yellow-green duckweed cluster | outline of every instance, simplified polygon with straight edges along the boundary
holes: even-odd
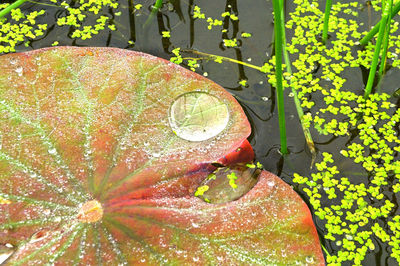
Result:
[[[357,20],[360,3],[356,1],[349,3],[335,3],[332,7],[329,29],[330,38],[325,48],[319,38],[322,29],[323,13],[318,7],[317,1],[295,1],[297,6],[286,25],[288,29],[294,32],[294,36],[288,43],[288,50],[295,59],[293,63],[295,69],[291,78],[292,84],[297,90],[302,103],[302,107],[309,110],[306,116],[307,125],[322,135],[330,135],[346,138],[347,144],[339,147],[341,156],[334,159],[331,153],[322,152],[322,158],[316,165],[310,176],[294,175],[293,180],[306,194],[319,223],[325,228],[323,237],[333,243],[331,246],[336,252],[327,255],[328,265],[340,265],[346,262],[361,266],[367,253],[376,251],[375,238],[391,246],[390,255],[400,263],[400,216],[394,215],[396,206],[392,201],[394,194],[400,192],[400,140],[398,136],[400,117],[400,111],[387,93],[373,94],[366,101],[362,96],[346,89],[346,80],[343,74],[351,68],[362,66],[369,68],[372,58],[374,46],[370,44],[363,49],[353,49],[365,33],[359,32],[360,24]],[[393,21],[389,46],[389,62],[394,67],[398,67],[399,38],[398,23]],[[341,165],[350,159],[364,170],[359,173],[365,177],[364,182],[356,183],[348,176],[340,171]],[[319,66],[321,75],[317,77],[314,73]],[[273,82],[273,73],[267,73]],[[317,102],[312,99],[324,99]]]
[[[88,23],[84,21],[88,16],[92,16],[99,15],[99,12],[104,8],[118,9],[118,2],[115,0],[80,0],[78,5],[71,6],[67,2],[58,0],[50,0],[53,2],[66,9],[66,14],[58,18],[57,23],[58,26],[71,26],[73,29],[72,33],[70,37],[73,38],[79,38],[83,40],[91,38],[102,30],[107,28],[111,30],[117,30],[114,24],[110,23],[110,19],[108,16],[100,15],[96,20],[96,24]]]
[[[17,44],[23,43],[28,46],[30,41],[31,40],[44,35],[44,34],[47,29],[47,24],[36,23],[36,19],[40,16],[43,16],[45,12],[44,10],[40,11],[35,11],[25,14],[21,11],[20,7],[12,10],[10,15],[10,19],[0,18],[0,53],[15,52],[15,48]],[[10,4],[0,4],[0,10],[5,8]]]
[[[118,6],[118,1],[114,0],[86,0],[74,1],[50,0],[46,3],[36,3],[39,8],[42,5],[55,7],[61,10],[56,22],[59,27],[67,27],[65,31],[71,31],[70,37],[83,40],[89,39],[103,30],[116,30],[116,26],[111,21],[110,17],[102,15],[102,10],[109,9],[117,10]],[[0,19],[0,53],[15,52],[15,47],[23,42],[27,47],[30,42],[46,34],[48,28],[48,24],[37,22],[46,15],[44,10],[28,12],[22,12],[20,7],[12,10],[10,14]],[[8,4],[0,4],[0,10],[10,5]],[[91,21],[87,21],[90,16]],[[117,17],[118,12],[114,13]],[[57,45],[56,41],[53,45]]]

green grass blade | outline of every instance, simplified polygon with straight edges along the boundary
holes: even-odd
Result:
[[[0,18],[1,18],[10,12],[14,9],[17,8],[25,2],[28,0],[18,0],[16,1],[12,4],[0,11]]]
[[[273,0],[274,18],[275,43],[275,64],[276,86],[278,106],[278,113],[280,134],[281,150],[281,154],[288,154],[287,145],[286,133],[285,116],[284,104],[283,85],[282,60],[282,48],[283,44],[282,39],[282,22],[281,15],[280,0]]]
[[[367,34],[367,35],[362,38],[360,42],[360,45],[366,45],[379,30],[382,21],[381,19]],[[400,10],[400,2],[398,2],[392,9],[391,16],[390,14],[390,19],[396,15]],[[387,23],[382,23],[385,24]]]
[[[389,42],[390,28],[391,24],[391,20],[389,17],[386,24],[385,33],[383,39],[383,47],[381,55],[381,62],[379,70],[379,78],[381,78],[384,73],[386,65],[387,59],[387,53]],[[388,2],[389,6],[389,14],[391,13],[392,9],[393,0],[391,0]]]
[[[328,36],[329,20],[332,3],[332,0],[326,0],[325,13],[324,18],[324,22],[322,38],[322,41],[325,45]]]
[[[149,16],[145,22],[143,26],[143,28],[146,28],[153,19],[155,15],[159,10],[162,6],[163,2],[163,0],[156,0],[156,2],[152,8],[151,12]]]
[[[293,97],[297,113],[298,113],[299,119],[301,123],[304,135],[308,146],[312,156],[311,168],[316,158],[316,152],[314,143],[309,129],[306,125],[306,124],[304,120],[304,113],[301,107],[301,103],[296,90],[292,84],[292,79],[289,79],[289,82],[291,90],[293,94]],[[286,49],[286,42],[285,25],[283,22],[281,25],[282,31],[283,49],[283,53],[286,67],[286,71],[292,76],[292,70],[289,55]],[[284,17],[284,0],[281,0],[281,17],[282,21],[285,21]]]
[[[367,85],[365,89],[365,91],[364,98],[368,98],[368,97],[371,92],[374,81],[376,71],[379,59],[380,52],[383,39],[385,31],[387,20],[388,20],[390,15],[389,12],[390,8],[389,4],[386,4],[383,12],[382,15],[381,24],[380,22],[379,32],[376,44],[373,58],[368,78]]]

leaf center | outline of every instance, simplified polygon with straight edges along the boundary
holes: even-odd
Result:
[[[92,200],[83,204],[78,213],[77,218],[80,222],[87,223],[93,223],[99,221],[103,216],[103,209],[100,203],[96,200]]]

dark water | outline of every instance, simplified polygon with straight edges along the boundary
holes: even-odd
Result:
[[[50,46],[54,41],[58,41],[60,45],[117,47],[144,52],[167,59],[174,55],[170,52],[179,46],[183,50],[194,50],[227,57],[261,66],[270,59],[273,52],[273,22],[271,1],[259,0],[196,1],[192,0],[177,0],[165,1],[159,12],[144,26],[150,15],[153,1],[139,1],[134,3],[129,1],[119,1],[121,14],[117,15],[110,9],[103,9],[102,13],[111,18],[117,29],[116,31],[106,30],[88,40],[71,39],[72,28],[68,26],[58,27],[54,25],[55,19],[65,15],[66,10],[58,7],[45,6],[27,2],[22,6],[26,12],[43,9],[47,9],[47,16],[37,19],[37,23],[46,23],[50,26],[46,35],[30,43],[28,48],[19,44],[17,52]],[[290,154],[284,158],[278,152],[280,143],[279,138],[278,120],[274,89],[268,83],[264,74],[256,70],[237,64],[226,62],[220,64],[204,61],[196,71],[201,74],[207,73],[209,78],[227,89],[240,102],[252,124],[252,133],[249,139],[256,153],[256,159],[262,163],[265,169],[279,175],[283,180],[297,188],[291,180],[294,172],[309,177],[311,159],[298,118],[292,98],[288,97],[289,90],[285,90],[286,104],[286,120]],[[389,247],[377,239],[373,239],[376,249],[368,254],[362,265],[387,265],[395,262],[388,254]],[[317,132],[312,132],[317,150],[329,152],[338,155],[338,147],[343,147],[348,140],[344,137],[319,136]],[[361,93],[361,89],[365,86],[368,73],[365,69],[359,68],[345,73],[348,89]],[[369,175],[359,166],[348,161],[342,163],[341,170],[355,183],[361,183]],[[205,20],[193,19],[192,14],[195,5],[199,5],[206,16],[223,20],[223,25],[214,27],[211,31],[206,28],[208,24]],[[390,69],[383,82],[383,86],[389,93],[394,91],[400,86],[396,80],[400,73],[398,69]],[[365,23],[364,28],[375,23],[377,18],[375,12],[369,12],[367,0],[360,14],[360,20]],[[224,47],[222,39],[238,39],[239,47],[233,48]],[[240,18],[234,21],[220,16],[225,11],[235,14]],[[321,238],[322,242],[331,254],[337,247]],[[163,38],[161,31],[171,31],[171,38]],[[244,32],[252,33],[252,37],[244,39],[240,36]],[[320,235],[324,233],[323,225],[316,222]],[[288,1],[287,13],[295,9],[292,3]],[[140,10],[135,10],[134,5],[140,3],[144,5]],[[248,85],[244,88],[238,82],[245,79]],[[299,193],[307,202],[307,196],[299,189]],[[195,57],[193,53],[188,52],[184,55]],[[292,34],[288,31],[288,40]],[[91,24],[90,17],[86,24]],[[393,201],[398,202],[393,194]]]

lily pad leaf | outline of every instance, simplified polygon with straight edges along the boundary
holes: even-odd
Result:
[[[293,191],[278,178],[265,173],[260,175],[259,180],[251,190],[237,200],[221,204],[209,204],[194,196],[197,187],[215,168],[210,165],[215,162],[226,162],[246,140],[250,132],[250,126],[240,106],[230,94],[213,82],[169,62],[146,54],[113,48],[92,48],[59,47],[1,56],[0,91],[0,218],[0,243],[5,263],[13,265],[70,264],[94,265],[107,264],[115,265],[206,264],[252,264],[323,263],[316,234],[307,207]],[[243,158],[253,157],[252,151],[247,150]]]

